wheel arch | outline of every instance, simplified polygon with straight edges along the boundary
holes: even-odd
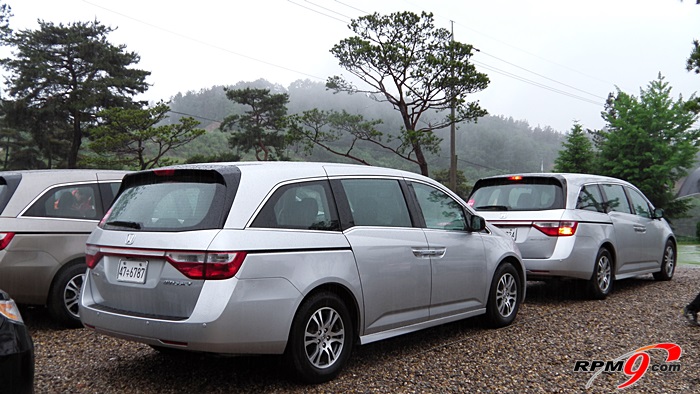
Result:
[[[595,258],[601,249],[605,249],[610,253],[612,266],[613,278],[616,276],[617,259],[617,255],[616,250],[614,246],[610,241],[605,241],[599,248],[594,257],[595,260]]]
[[[520,281],[518,291],[519,289],[519,302],[524,302],[527,285],[526,272],[524,264],[518,259],[514,256],[507,256],[502,259],[496,267],[495,266],[494,272],[501,266],[507,263],[511,264],[517,271],[519,276]]]
[[[65,271],[71,268],[76,265],[83,264],[87,268],[84,256],[80,256],[72,259],[60,266],[60,268],[56,271],[51,279],[50,285],[44,302],[46,306],[50,301],[50,297],[54,289],[57,284],[57,278]]]
[[[298,305],[301,305],[308,299],[316,294],[323,292],[329,292],[338,296],[345,304],[351,316],[353,328],[354,328],[354,343],[357,343],[357,339],[359,338],[361,320],[360,307],[355,297],[350,289],[344,285],[336,282],[327,282],[319,285],[307,293],[305,297],[301,301]]]

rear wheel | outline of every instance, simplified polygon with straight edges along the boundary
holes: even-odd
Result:
[[[58,272],[51,287],[48,302],[49,313],[56,322],[66,327],[72,328],[83,327],[79,315],[79,303],[82,285],[85,277],[86,266],[83,262],[68,265]]]
[[[354,333],[349,311],[343,301],[335,294],[328,292],[322,292],[314,295],[302,303],[293,321],[285,357],[290,368],[298,379],[307,383],[321,383],[335,378],[349,358],[353,344]]]
[[[674,244],[670,239],[666,243],[663,254],[661,267],[661,271],[653,274],[655,280],[663,281],[671,280],[673,276],[675,271],[676,263],[676,249]]]
[[[487,324],[491,327],[497,328],[507,326],[513,322],[517,314],[521,298],[519,292],[521,285],[520,277],[517,271],[513,265],[509,263],[504,263],[497,268],[494,274],[487,304],[486,312]]]
[[[597,255],[593,273],[591,278],[588,283],[588,292],[592,299],[605,299],[612,289],[613,273],[613,267],[612,258],[609,251],[605,248],[601,248]]]

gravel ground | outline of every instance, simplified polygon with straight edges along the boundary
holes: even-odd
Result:
[[[184,356],[164,356],[143,345],[106,337],[85,329],[62,330],[51,323],[44,309],[26,309],[21,312],[32,333],[36,349],[35,393],[236,393],[253,392],[324,393],[352,392],[363,393],[385,392],[398,393],[436,392],[503,393],[608,393],[618,391],[616,387],[628,379],[623,372],[600,374],[588,390],[585,386],[593,373],[572,371],[576,360],[597,360],[610,361],[644,346],[667,342],[678,344],[682,349],[678,372],[656,372],[650,367],[642,378],[625,392],[644,393],[697,392],[700,382],[700,327],[690,326],[681,316],[681,310],[700,290],[700,269],[681,264],[671,282],[657,282],[649,275],[615,283],[614,292],[605,301],[592,301],[578,295],[572,284],[553,286],[535,282],[529,283],[527,298],[514,324],[499,330],[484,329],[479,317],[356,348],[347,366],[336,380],[315,386],[304,386],[293,383],[285,376],[279,357],[226,357],[191,354]],[[663,350],[655,349],[647,352],[653,365],[666,366]]]

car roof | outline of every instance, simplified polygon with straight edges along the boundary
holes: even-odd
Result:
[[[253,177],[258,182],[265,183],[271,186],[283,182],[317,177],[354,176],[386,176],[399,178],[403,177],[435,183],[432,179],[413,172],[389,168],[354,164],[348,164],[324,162],[265,161],[246,161],[242,162],[227,162],[205,163],[186,164],[170,166],[157,169],[141,171],[142,172],[155,171],[169,169],[189,169],[212,170],[223,173],[236,169],[240,172],[242,178]]]
[[[152,170],[141,171],[133,176],[151,171],[158,171],[170,169],[181,170],[193,169],[216,171],[222,173],[240,171],[240,187],[245,190],[246,198],[236,198],[233,202],[233,207],[226,223],[227,228],[243,228],[268,193],[279,184],[301,180],[322,179],[327,177],[346,176],[379,176],[401,178],[406,178],[423,181],[437,186],[450,193],[448,189],[431,179],[416,173],[388,168],[353,164],[346,164],[322,162],[278,162],[238,162],[200,163],[170,166]]]

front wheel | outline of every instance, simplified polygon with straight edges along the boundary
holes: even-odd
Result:
[[[588,291],[591,298],[600,300],[605,299],[612,289],[613,273],[613,267],[612,258],[609,251],[603,248],[598,252],[592,276],[588,283]]]
[[[321,383],[331,380],[337,376],[349,358],[353,345],[354,331],[349,311],[343,301],[335,294],[328,292],[322,292],[314,295],[302,303],[293,321],[285,357],[290,368],[297,378],[306,383]]]
[[[676,249],[674,244],[671,240],[667,240],[662,259],[661,270],[653,274],[655,280],[662,281],[666,281],[671,280],[674,274],[676,265]]]
[[[79,303],[82,285],[85,277],[86,267],[85,263],[76,263],[65,267],[59,271],[55,278],[50,291],[48,302],[49,313],[55,321],[66,327],[75,328],[82,326],[79,315]]]
[[[496,270],[493,277],[486,309],[487,324],[491,327],[496,328],[503,327],[511,324],[514,320],[518,311],[521,299],[519,292],[521,288],[521,280],[517,271],[513,265],[509,263],[503,263]]]

